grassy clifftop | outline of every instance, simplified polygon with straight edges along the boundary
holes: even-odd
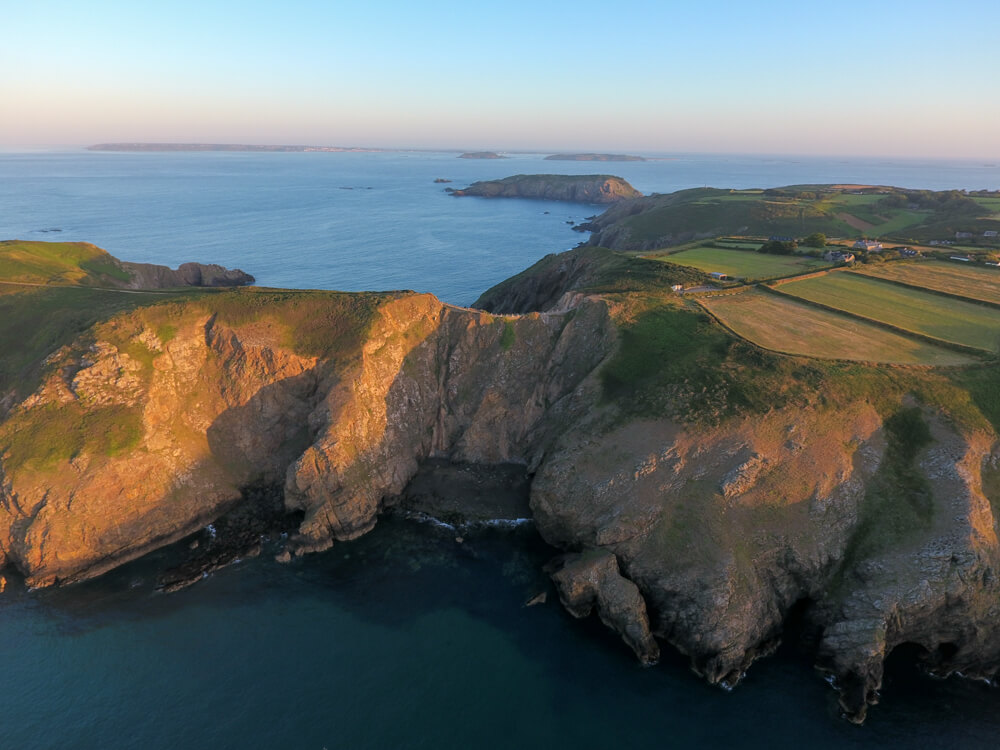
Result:
[[[92,244],[79,242],[56,243],[32,241],[9,240],[0,242],[0,281],[30,284],[46,284],[119,287],[130,281],[131,275],[120,262],[104,250]]]
[[[253,288],[180,288],[165,290],[137,290],[120,288],[133,279],[128,266],[91,243],[0,242],[0,409],[6,399],[24,397],[37,387],[54,354],[71,343],[84,343],[95,336],[94,328],[104,323],[125,332],[143,325],[168,330],[185,317],[217,315],[224,324],[235,325],[266,319],[280,326],[289,348],[306,356],[350,357],[360,345],[362,334],[379,302],[397,295],[277,290]]]

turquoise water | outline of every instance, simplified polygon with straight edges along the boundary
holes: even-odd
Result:
[[[390,518],[362,539],[282,567],[266,555],[234,565],[179,593],[156,594],[151,582],[174,552],[166,550],[91,582],[61,590],[26,591],[15,582],[0,599],[0,658],[6,687],[0,721],[0,748],[404,748],[791,747],[995,747],[1000,730],[1000,694],[978,683],[929,680],[899,661],[890,671],[882,701],[861,729],[838,719],[834,695],[794,645],[755,665],[734,693],[708,687],[688,671],[683,659],[668,652],[659,666],[643,670],[620,642],[595,621],[575,621],[552,602],[527,609],[522,603],[546,585],[539,566],[553,554],[528,530],[512,537],[492,532],[458,543],[428,527]],[[0,154],[0,238],[91,240],[126,259],[175,264],[192,259],[242,266],[264,284],[328,288],[416,288],[460,304],[546,253],[567,248],[583,238],[565,223],[595,213],[589,206],[450,198],[431,180],[451,177],[457,184],[522,172],[617,172],[647,193],[708,184],[743,187],[810,182],[857,181],[923,187],[1000,188],[1000,169],[979,164],[693,157],[661,162],[609,164],[543,162],[537,155],[497,162],[462,161],[451,154],[100,154],[77,152]]]

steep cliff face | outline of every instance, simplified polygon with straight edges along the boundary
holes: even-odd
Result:
[[[0,545],[4,558],[23,572],[33,586],[86,578],[187,534],[216,517],[239,499],[241,486],[285,478],[288,509],[306,512],[296,550],[321,548],[371,529],[383,498],[400,493],[423,459],[432,455],[479,463],[528,462],[549,436],[540,416],[571,408],[562,402],[602,359],[612,341],[603,304],[587,304],[571,313],[504,318],[445,306],[427,294],[382,301],[375,311],[358,354],[350,358],[304,356],[293,351],[286,328],[265,319],[227,326],[205,311],[183,309],[168,328],[126,318],[103,327],[90,347],[62,352],[41,388],[13,410],[3,429],[3,482],[0,491]]]
[[[306,512],[298,549],[315,549],[362,534],[373,526],[383,497],[399,494],[416,471],[418,462],[430,456],[447,457],[457,461],[488,464],[515,462],[530,463],[558,428],[557,414],[583,408],[567,399],[610,350],[614,338],[603,304],[594,301],[568,312],[508,318],[443,306],[429,296],[414,296],[384,307],[366,342],[362,361],[335,386],[311,418],[319,424],[317,440],[289,470],[286,490],[289,506]]]
[[[279,476],[307,417],[317,377],[317,361],[282,349],[268,325],[248,326],[238,331],[214,325],[214,317],[202,313],[183,316],[169,337],[144,327],[113,343],[99,339],[87,349],[62,353],[61,361],[39,391],[18,407],[4,426],[4,481],[0,493],[0,549],[34,586],[89,577],[185,535],[212,520],[240,498],[240,488],[253,480]]]
[[[809,602],[808,620],[822,634],[818,664],[836,678],[846,715],[859,722],[877,697],[884,659],[895,646],[910,642],[922,646],[929,669],[992,678],[1000,667],[1000,558],[993,507],[984,491],[984,472],[994,489],[998,447],[994,435],[958,433],[948,421],[928,413],[932,437],[909,468],[928,483],[896,507],[878,493],[896,456],[883,419],[871,408],[860,404],[846,412],[783,410],[721,429],[696,430],[660,421],[632,423],[598,436],[573,433],[541,468],[533,484],[531,502],[541,533],[556,546],[612,552],[624,576],[634,582],[644,597],[653,633],[690,655],[694,669],[711,682],[733,686],[757,656],[768,653],[781,635],[783,622],[796,603]],[[631,622],[641,631],[645,611]]]

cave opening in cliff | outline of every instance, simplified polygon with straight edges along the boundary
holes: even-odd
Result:
[[[399,496],[387,499],[386,505],[405,511],[423,514],[441,522],[456,526],[471,524],[508,524],[528,521],[533,518],[529,502],[531,477],[523,463],[483,464],[455,462],[445,458],[429,458],[422,462],[417,472]]]
[[[818,647],[822,633],[822,628],[812,619],[811,614],[816,604],[815,600],[807,595],[796,600],[786,612],[783,620],[781,638],[784,649],[793,649],[800,655],[813,655]]]

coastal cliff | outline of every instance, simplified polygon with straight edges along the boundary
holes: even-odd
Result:
[[[603,305],[589,302],[570,311],[512,319],[446,306],[429,295],[245,294],[147,307],[114,318],[50,357],[46,376],[36,391],[12,408],[0,431],[3,454],[0,487],[0,562],[14,564],[33,586],[84,579],[193,532],[239,502],[243,486],[284,483],[287,509],[303,513],[300,529],[288,547],[296,552],[320,549],[370,530],[385,498],[400,494],[423,460],[433,455],[473,463],[527,463],[552,436],[553,424],[541,417],[576,408],[568,398],[612,345]]]
[[[142,302],[112,313],[56,347],[39,351],[36,381],[1,379],[0,444],[0,564],[16,568],[33,587],[82,580],[183,537],[246,502],[246,487],[277,486],[298,529],[287,539],[287,555],[307,554],[368,532],[429,458],[477,465],[522,464],[530,477],[530,506],[541,536],[560,552],[552,577],[565,606],[577,617],[594,612],[647,664],[656,661],[662,643],[681,650],[707,681],[731,688],[756,659],[776,647],[790,612],[801,610],[817,641],[816,664],[832,675],[847,716],[859,722],[876,699],[885,658],[896,646],[914,643],[933,672],[991,678],[1000,670],[1000,556],[995,509],[1000,503],[1000,442],[987,393],[995,392],[993,369],[957,372],[826,363],[764,352],[740,341],[662,289],[696,271],[592,248],[552,256],[483,296],[480,310],[447,306],[430,295],[208,290]]]
[[[609,204],[641,196],[629,183],[619,177],[608,175],[517,175],[499,180],[477,182],[464,189],[445,189],[454,196],[471,196],[493,198],[525,198],[596,204]]]

